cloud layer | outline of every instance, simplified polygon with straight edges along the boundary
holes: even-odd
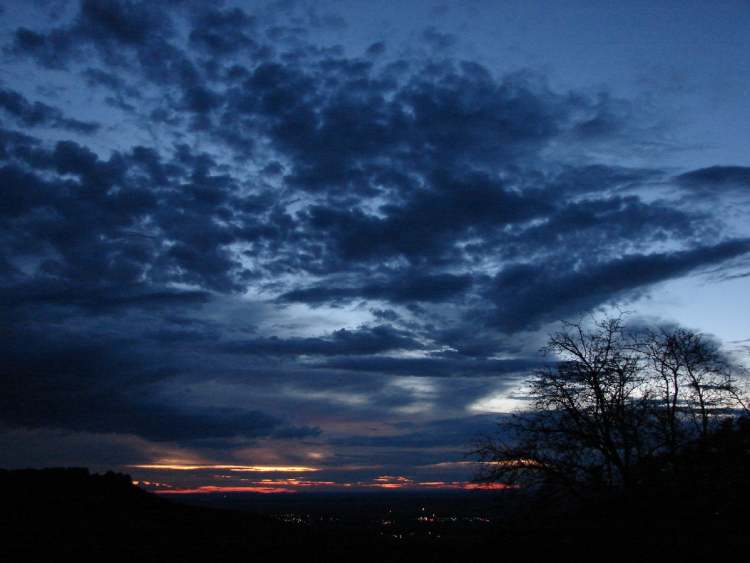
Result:
[[[493,394],[510,391],[520,375],[540,365],[539,334],[552,322],[634,299],[658,283],[742,263],[750,251],[750,238],[719,219],[706,200],[747,202],[748,167],[720,166],[681,171],[628,164],[629,157],[655,129],[635,104],[604,91],[564,91],[530,70],[499,74],[482,65],[450,56],[456,39],[431,26],[418,36],[422,55],[403,54],[382,40],[361,53],[315,42],[310,30],[344,29],[340,16],[280,6],[257,11],[184,2],[83,1],[68,19],[45,27],[16,26],[3,55],[19,67],[63,77],[67,101],[37,84],[24,90],[0,83],[0,217],[0,300],[4,316],[0,422],[13,432],[79,432],[130,437],[122,461],[152,443],[151,457],[178,455],[213,461],[273,461],[294,440],[332,466],[360,463],[368,454],[388,463],[400,452],[402,464],[451,461],[474,433],[492,428],[490,418],[471,415],[468,407]]]

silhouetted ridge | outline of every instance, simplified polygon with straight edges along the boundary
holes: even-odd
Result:
[[[1,547],[0,560],[5,560],[2,555],[54,555],[50,560],[61,560],[61,556],[92,557],[129,556],[144,560],[191,560],[222,561],[237,553],[256,554],[281,546],[285,530],[276,522],[254,515],[180,505],[159,497],[135,486],[128,475],[112,472],[93,474],[84,468],[54,468],[48,469],[0,470],[0,492],[4,501],[0,512],[0,527],[8,538]]]
[[[141,501],[150,496],[143,490],[133,485],[129,475],[112,472],[101,474],[91,474],[87,468],[70,467],[72,468],[61,468],[6,470],[0,469],[0,490],[5,498],[20,498],[28,502],[30,499],[67,501],[126,500]]]
[[[561,495],[559,489],[539,487],[534,494],[529,494],[510,518],[503,533],[517,545],[533,541],[533,550],[543,551],[554,546],[562,548],[583,543],[590,549],[618,545],[621,552],[630,555],[662,553],[696,556],[700,554],[714,557],[719,550],[728,548],[745,552],[750,548],[748,509],[750,505],[750,417],[725,418],[719,427],[674,456],[656,456],[634,468],[638,484],[629,490],[592,490],[584,498]]]

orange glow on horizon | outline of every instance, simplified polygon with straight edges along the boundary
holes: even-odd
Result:
[[[503,483],[478,483],[455,481],[452,482],[437,481],[423,482],[416,483],[420,486],[435,489],[447,489],[478,490],[502,490],[512,488],[519,488],[516,486],[510,485]]]
[[[292,478],[288,479],[264,479],[254,482],[257,485],[263,486],[274,485],[283,485],[297,487],[331,486],[336,486],[340,484],[332,481],[314,481],[300,480]]]
[[[256,472],[260,473],[273,472],[291,473],[314,472],[319,471],[319,468],[304,466],[273,466],[259,465],[255,466],[233,465],[196,465],[175,463],[173,464],[146,464],[130,465],[129,467],[140,469],[155,470],[189,471],[208,470],[222,470],[234,472]]]
[[[504,483],[465,483],[463,488],[470,490],[495,490],[516,489],[520,487],[517,485],[511,485]]]
[[[292,479],[265,479],[257,481],[252,481],[247,485],[206,485],[193,488],[180,489],[176,488],[152,491],[159,494],[194,494],[217,493],[295,493],[299,489],[315,487],[336,487],[352,489],[370,489],[374,488],[391,490],[400,489],[411,489],[474,490],[498,491],[509,489],[517,489],[518,485],[511,485],[503,483],[478,483],[458,481],[435,481],[419,482],[407,481],[386,482],[376,479],[370,482],[364,482],[342,483],[330,481],[312,481]]]
[[[143,486],[153,492],[169,494],[240,493],[293,493],[300,490],[331,489],[365,490],[369,489],[398,490],[494,490],[517,489],[517,485],[492,482],[450,481],[432,480],[418,481],[402,475],[380,475],[365,481],[342,482],[327,480],[314,480],[293,476],[284,476],[259,478],[250,476],[242,477],[229,474],[215,475],[211,478],[231,480],[225,484],[213,485],[188,485],[187,488],[145,480],[133,481],[138,485]],[[232,472],[300,472],[321,471],[317,468],[302,466],[255,466],[186,464],[173,462],[169,463],[137,465],[131,466],[143,469],[194,471],[220,469]],[[518,463],[530,463],[527,459]]]
[[[409,483],[413,481],[407,477],[401,476],[393,476],[383,475],[385,476],[380,476],[373,479],[376,482],[381,482],[379,483],[388,482]]]
[[[292,494],[297,491],[289,488],[279,487],[247,486],[214,486],[208,485],[190,489],[182,489],[162,490],[154,491],[158,494],[190,494],[213,493],[259,493],[264,494],[287,493]]]

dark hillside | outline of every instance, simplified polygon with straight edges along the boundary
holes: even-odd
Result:
[[[225,503],[223,508],[191,505],[156,496],[133,485],[127,475],[109,473],[102,475],[90,474],[85,468],[0,471],[0,489],[4,502],[0,517],[4,540],[0,560],[34,560],[49,553],[54,561],[73,556],[79,560],[108,560],[115,557],[139,561],[223,561],[301,558],[307,561],[356,560],[363,561],[454,560],[483,547],[488,529],[481,525],[479,535],[474,527],[466,533],[459,527],[458,535],[439,540],[424,533],[419,536],[410,532],[382,534],[381,530],[368,525],[307,523],[303,525],[285,522],[245,510],[232,510],[232,503]],[[337,501],[320,496],[316,505],[336,512]],[[355,494],[351,496],[346,505],[358,502]]]
[[[269,553],[278,548],[288,539],[288,532],[273,521],[247,514],[239,515],[232,512],[178,505],[144,491],[133,485],[127,475],[108,473],[101,475],[90,474],[85,468],[8,471],[0,471],[0,489],[4,502],[0,517],[0,525],[7,532],[3,548],[7,553],[28,555],[48,550],[59,555],[116,555],[158,559],[163,556],[197,559],[204,555],[210,560],[221,560],[221,553]]]

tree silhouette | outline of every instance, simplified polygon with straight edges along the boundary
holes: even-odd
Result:
[[[687,447],[703,439],[725,419],[739,413],[744,407],[738,385],[739,366],[734,365],[715,342],[703,335],[683,328],[659,328],[627,327],[622,315],[595,320],[589,327],[579,323],[565,323],[563,329],[551,335],[544,351],[557,359],[555,364],[537,371],[529,380],[530,409],[516,413],[507,423],[501,424],[500,438],[493,436],[482,439],[474,452],[483,463],[478,479],[530,486],[542,485],[579,496],[602,490],[627,490],[639,485],[643,478],[643,468],[658,460],[662,471],[674,471],[677,459]]]

